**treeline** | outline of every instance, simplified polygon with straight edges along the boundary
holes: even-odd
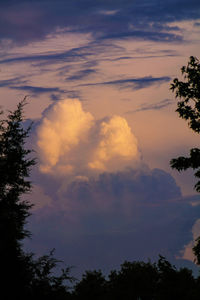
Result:
[[[79,282],[70,276],[70,268],[63,269],[58,277],[54,275],[54,267],[57,267],[58,262],[51,253],[35,260],[34,253],[25,253],[23,250],[23,240],[32,234],[25,230],[25,226],[32,204],[25,200],[22,200],[22,195],[31,192],[31,183],[28,179],[30,174],[31,168],[35,163],[32,150],[26,149],[26,140],[29,135],[30,127],[24,129],[23,125],[24,123],[23,110],[26,100],[24,100],[18,104],[17,109],[9,114],[6,119],[0,120],[0,290],[2,299],[27,299],[31,300],[36,299],[50,300],[79,299],[91,299],[95,300],[102,299],[123,299],[127,300],[132,299],[155,299],[182,299],[195,300],[200,298],[200,277],[194,278],[191,270],[184,268],[178,270],[163,257],[161,255],[157,263],[145,262],[124,262],[119,271],[111,271],[107,278],[103,275],[101,271],[86,271]],[[199,243],[194,250],[199,264]]]
[[[121,269],[118,271],[110,271],[107,281],[100,271],[86,272],[83,276],[81,281],[75,285],[74,289],[71,294],[71,299],[108,299],[119,300],[117,299],[136,300],[153,300],[186,299],[188,300],[199,299],[200,295],[200,276],[196,279],[192,276],[192,271],[186,268],[182,268],[178,270],[163,257],[161,255],[157,263],[134,261],[136,262],[125,262],[121,265]]]
[[[31,280],[28,285],[21,285],[21,290],[16,294],[11,291],[13,296],[22,297],[19,299],[49,299],[62,300],[66,299],[77,300],[81,299],[94,300],[119,300],[123,299],[130,300],[173,300],[177,299],[188,300],[199,300],[200,294],[200,277],[194,278],[191,270],[184,268],[178,270],[163,257],[161,255],[157,263],[134,261],[136,262],[124,262],[119,271],[111,271],[107,278],[103,275],[101,271],[86,271],[83,275],[81,280],[77,282],[70,276],[68,272],[58,277],[51,276],[51,268],[54,264],[54,259],[47,256],[39,260],[37,265],[34,266]],[[73,287],[70,288],[69,281],[74,282]],[[22,281],[21,283],[26,283]]]

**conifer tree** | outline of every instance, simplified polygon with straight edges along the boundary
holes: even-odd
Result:
[[[0,127],[0,273],[1,283],[4,288],[7,286],[8,282],[12,283],[16,290],[19,288],[21,282],[25,285],[24,281],[26,277],[24,266],[25,262],[21,245],[22,240],[30,234],[26,231],[24,227],[26,220],[30,213],[31,204],[27,201],[22,201],[21,196],[31,190],[31,184],[28,179],[30,172],[30,168],[35,164],[35,160],[29,157],[32,151],[25,148],[25,141],[29,134],[30,128],[24,129],[22,125],[23,117],[23,109],[26,102],[26,98],[18,104],[17,108],[14,112],[10,112],[6,120],[1,120]]]
[[[10,112],[6,119],[0,120],[0,289],[1,295],[5,295],[3,299],[49,299],[69,299],[70,294],[65,283],[72,280],[69,274],[70,268],[63,269],[60,276],[54,276],[52,271],[57,265],[59,261],[53,257],[53,252],[34,260],[34,253],[25,253],[23,250],[23,239],[29,237],[31,233],[24,229],[32,206],[27,200],[22,200],[22,196],[31,191],[31,183],[29,179],[31,168],[35,163],[35,159],[32,156],[32,150],[26,148],[26,139],[28,138],[31,127],[24,129],[24,121],[23,110],[26,103],[26,98],[18,104],[15,112]]]

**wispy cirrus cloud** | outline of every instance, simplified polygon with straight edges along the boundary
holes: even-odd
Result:
[[[4,80],[0,80],[0,87],[9,87],[16,84],[23,84],[27,82],[28,81],[23,78],[25,77],[20,76],[22,77],[17,77]]]
[[[25,91],[30,92],[34,94],[50,93],[55,92],[60,93],[64,93],[65,91],[59,88],[55,87],[42,87],[27,85],[23,85],[25,86],[10,86],[11,89],[13,89]]]
[[[101,54],[103,55],[100,60],[112,59],[108,53],[106,56],[106,51],[109,51],[113,56],[117,55],[125,49],[121,46],[115,45],[111,43],[102,42],[97,44],[95,41],[86,41],[84,46],[76,47],[72,47],[67,50],[61,51],[55,51],[51,52],[41,51],[38,53],[27,55],[28,54],[21,55],[13,53],[6,57],[6,54],[4,54],[3,59],[0,59],[0,65],[8,64],[13,65],[11,64],[29,63],[36,67],[48,66],[53,64],[66,63],[75,63],[79,62],[83,64],[83,69],[88,69],[98,64],[96,57]],[[69,71],[69,66],[59,66],[60,71],[64,69]],[[65,41],[67,42],[69,36],[65,36]]]
[[[29,93],[33,96],[37,96],[43,94],[48,94],[51,100],[55,101],[59,101],[63,96],[64,95],[69,97],[73,99],[74,98],[80,97],[80,94],[78,90],[72,90],[64,89],[57,87],[45,87],[26,85],[14,86],[9,84],[7,87],[14,90],[25,91],[23,92]],[[1,84],[0,86],[1,88]]]
[[[159,102],[155,103],[145,103],[141,105],[138,109],[126,112],[128,113],[126,114],[129,114],[142,111],[153,110],[159,110],[168,106],[172,104],[174,101],[170,99],[164,99]]]
[[[130,88],[134,90],[138,90],[144,88],[150,87],[150,86],[158,84],[158,85],[162,84],[171,80],[171,78],[167,76],[160,77],[144,76],[146,77],[138,78],[129,78],[116,80],[108,81],[93,83],[84,84],[81,86],[100,85],[108,85],[115,86],[119,88]]]
[[[37,63],[41,62],[45,63],[45,61],[48,61],[48,63],[55,62],[71,61],[79,59],[82,59],[91,54],[91,53],[88,46],[83,47],[73,48],[72,49],[58,53],[48,54],[25,55],[23,56],[14,56],[10,58],[6,58],[2,60],[0,60],[0,64],[17,63],[26,62]]]
[[[100,39],[106,40],[107,39],[112,39],[110,40],[117,39],[135,39],[150,40],[156,42],[168,42],[166,43],[173,42],[179,42],[183,41],[183,37],[179,34],[174,34],[169,32],[165,32],[153,30],[154,31],[136,30],[131,30],[133,31],[125,32],[121,32],[117,33],[115,32],[106,34],[100,37]]]
[[[93,69],[85,69],[81,70],[70,76],[65,79],[67,80],[74,81],[78,80],[82,80],[87,78],[96,73],[97,71]]]

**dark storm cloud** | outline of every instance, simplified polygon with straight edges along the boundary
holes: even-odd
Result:
[[[37,182],[42,181],[45,187],[45,193],[54,199],[50,206],[36,211],[32,217],[29,225],[33,234],[33,239],[29,246],[37,252],[43,248],[49,249],[56,246],[58,255],[68,263],[80,267],[81,271],[86,269],[101,268],[107,270],[117,266],[126,259],[128,260],[154,258],[160,253],[172,260],[179,252],[192,238],[191,229],[200,214],[200,206],[193,207],[189,204],[197,197],[182,198],[179,188],[171,175],[159,169],[151,170],[147,169],[142,171],[130,169],[124,172],[110,173],[105,173],[94,179],[73,181],[63,190],[64,185],[56,180],[49,177],[50,183],[40,175],[37,178]]]
[[[155,0],[138,0],[134,1],[126,0],[110,0],[112,1],[98,0],[94,1],[90,0],[74,0],[62,1],[44,0],[28,1],[20,0],[18,1],[1,1],[0,8],[0,35],[2,39],[11,39],[17,42],[26,42],[38,39],[43,38],[49,33],[59,27],[74,32],[91,32],[95,38],[115,38],[134,37],[159,41],[165,41],[166,39],[171,42],[180,40],[181,36],[174,34],[168,23],[176,21],[198,19],[200,11],[200,4],[198,0],[169,0],[165,1]]]
[[[144,88],[150,87],[150,86],[158,84],[162,84],[171,80],[171,78],[166,76],[162,77],[158,77],[146,76],[147,77],[139,78],[130,78],[117,80],[109,81],[87,84],[83,84],[82,86],[96,85],[107,85],[116,86],[119,88],[130,88],[134,90],[138,90]]]
[[[123,212],[122,206],[128,207],[130,211],[134,208],[136,204],[143,206],[145,204],[150,205],[156,204],[160,205],[164,202],[174,199],[180,198],[181,196],[180,188],[177,186],[173,177],[164,171],[157,169],[144,171],[129,169],[131,170],[112,173],[104,173],[99,176],[98,180],[80,181],[76,181],[71,184],[68,189],[68,197],[74,199],[76,196],[79,200],[82,198],[92,203],[92,200],[96,198],[96,195],[100,195],[103,203],[107,205],[111,199],[117,205],[121,202],[121,207],[116,208]],[[126,202],[129,197],[133,200],[130,202]]]
[[[141,105],[138,109],[131,111],[127,112],[128,114],[142,111],[151,110],[159,110],[168,106],[172,104],[174,101],[170,99],[165,99],[159,102],[154,104],[154,103],[149,104],[147,103]]]

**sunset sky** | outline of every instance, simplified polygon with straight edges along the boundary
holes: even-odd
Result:
[[[180,119],[175,111],[177,101],[170,89],[170,84],[175,77],[181,78],[180,68],[187,63],[191,54],[200,59],[200,4],[199,0],[61,0],[23,0],[3,0],[0,4],[0,80],[1,108],[5,111],[15,109],[18,102],[28,95],[28,104],[25,109],[26,118],[35,122],[27,145],[36,151],[37,165],[32,172],[33,191],[29,198],[35,205],[28,226],[33,235],[31,240],[25,243],[25,248],[41,255],[56,247],[56,256],[64,260],[65,264],[76,266],[77,273],[87,269],[100,268],[105,271],[118,267],[124,260],[157,259],[159,253],[176,263],[192,266],[191,246],[193,241],[200,233],[200,198],[193,188],[195,181],[191,170],[180,174],[169,167],[169,159],[182,155],[187,155],[190,148],[200,147],[199,136],[188,129],[186,121]]]

